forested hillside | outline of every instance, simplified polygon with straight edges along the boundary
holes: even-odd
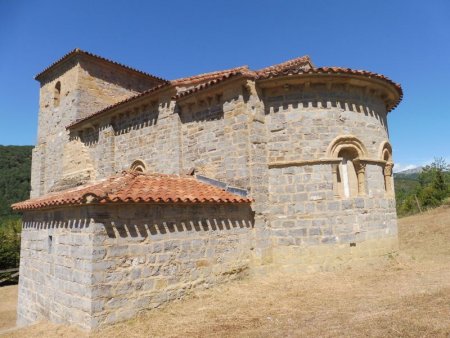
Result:
[[[395,181],[395,189],[397,209],[398,216],[405,216],[436,207],[444,203],[449,205],[450,201],[450,167],[443,158],[435,158],[434,162],[422,168],[421,172],[403,173],[401,172],[394,175]]]
[[[32,146],[0,146],[0,219],[13,215],[9,206],[15,202],[29,198],[30,188],[31,160],[31,156]]]

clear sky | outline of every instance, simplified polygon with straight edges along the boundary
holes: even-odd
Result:
[[[389,116],[390,134],[397,169],[429,162],[437,155],[450,160],[450,1],[381,0],[377,1],[352,0],[254,1],[235,0],[213,1],[134,1],[104,0],[50,1],[0,0],[0,145],[20,145],[35,144],[36,139],[39,85],[33,78],[39,72],[71,50],[77,47],[167,79],[172,79],[246,64],[255,69],[307,54],[317,66],[340,66],[382,73],[402,85],[405,99]]]

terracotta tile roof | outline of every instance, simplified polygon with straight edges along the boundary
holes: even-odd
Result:
[[[295,69],[290,68],[282,70],[278,69],[267,71],[258,75],[258,79],[266,79],[285,76],[289,76],[307,74],[321,74],[352,75],[359,76],[376,79],[384,81],[393,86],[399,95],[398,100],[394,102],[388,107],[388,111],[390,111],[396,107],[401,101],[403,97],[403,91],[400,84],[396,83],[387,77],[380,74],[362,70],[354,70],[349,68],[337,67],[317,67],[319,68],[303,69]]]
[[[213,80],[229,74],[234,73],[245,70],[248,70],[248,66],[242,66],[229,69],[200,74],[189,77],[181,78],[169,81],[174,85],[179,86],[194,85],[199,83]]]
[[[304,56],[289,60],[285,62],[267,67],[261,69],[255,72],[259,75],[257,76],[262,76],[268,73],[273,72],[277,72],[284,71],[290,69],[297,69],[300,67],[303,69],[307,69],[312,68],[314,67],[311,60],[309,56],[306,55]]]
[[[124,171],[124,172],[97,183],[78,187],[13,204],[12,209],[19,211],[64,206],[84,205],[92,203],[98,204],[117,203],[249,203],[253,201],[248,198],[233,194],[218,187],[200,182],[195,178],[191,176],[166,175],[162,174],[145,174],[137,172]]]
[[[35,76],[36,81],[49,70],[57,65],[62,63],[74,56],[78,54],[86,55],[86,56],[112,64],[116,65],[138,74],[143,75],[162,82],[166,82],[167,80],[161,78],[139,70],[133,68],[111,60],[105,58],[83,50],[76,48],[68,53],[58,60],[53,63]]]
[[[114,108],[124,105],[129,102],[133,101],[139,98],[147,96],[155,93],[166,88],[171,87],[171,82],[165,82],[165,83],[149,89],[141,93],[134,95],[123,100],[108,106],[85,117],[81,119],[76,120],[66,127],[67,130],[78,125],[86,121],[96,117]]]
[[[181,92],[174,96],[173,97],[175,100],[186,97],[190,95],[206,89],[223,82],[232,78],[238,77],[238,76],[250,78],[256,78],[256,72],[252,71],[247,68],[240,68],[231,72],[223,74],[223,75],[207,82],[198,85],[194,87]]]

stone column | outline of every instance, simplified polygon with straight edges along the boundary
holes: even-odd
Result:
[[[353,161],[357,174],[358,184],[358,195],[363,197],[366,193],[365,184],[365,173],[366,165],[368,164],[361,162],[358,158]]]
[[[339,198],[338,179],[338,168],[339,164],[331,164],[333,181],[333,193],[335,198]]]
[[[392,194],[393,192],[392,179],[392,175],[394,163],[390,162],[389,162],[385,164],[384,169],[385,186],[387,194]]]
[[[248,138],[250,182],[249,183],[251,196],[255,201],[251,206],[255,212],[255,242],[254,259],[257,264],[264,264],[272,261],[270,233],[270,228],[267,221],[267,217],[269,198],[268,184],[267,141],[267,132],[264,107],[261,93],[257,90],[254,80],[248,80],[245,86],[248,96],[247,104],[248,116]]]

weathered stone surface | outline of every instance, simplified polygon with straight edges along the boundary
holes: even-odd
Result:
[[[41,84],[38,141],[33,153],[31,197],[104,178],[137,164],[145,171],[172,174],[196,173],[224,182],[230,186],[247,190],[254,200],[250,210],[235,205],[169,206],[139,204],[111,208],[95,206],[25,212],[22,243],[18,314],[19,322],[29,323],[42,318],[92,328],[132,317],[138,310],[156,307],[184,295],[194,288],[207,287],[231,279],[247,270],[256,271],[266,264],[287,268],[303,266],[308,271],[339,261],[384,254],[396,249],[397,225],[392,180],[392,155],[388,139],[386,95],[391,95],[380,82],[370,78],[332,75],[305,79],[298,75],[260,81],[239,76],[199,91],[187,98],[173,99],[180,88],[171,87],[139,98],[66,131],[66,126],[96,111],[154,86],[151,79],[112,70],[108,66],[75,59],[50,72]],[[54,89],[59,81],[61,90],[56,107]]]
[[[60,209],[57,219],[54,212],[42,210],[25,214],[22,242],[18,313],[18,322],[23,325],[40,319],[58,317],[60,322],[72,323],[88,329],[103,325],[108,322],[126,319],[143,309],[155,307],[171,299],[178,298],[182,295],[170,290],[185,291],[229,280],[250,269],[252,238],[254,223],[253,214],[248,205],[235,206],[229,205],[155,205],[147,205],[82,207],[88,215],[108,211],[110,221],[99,224],[93,217],[80,232],[74,232],[74,228],[69,226],[65,220],[76,218],[75,208]],[[170,222],[176,225],[184,223],[217,223],[218,227],[192,227],[188,230],[175,225],[176,236],[169,232],[161,236],[146,230],[146,225],[158,226]],[[124,229],[139,228],[141,240],[136,242],[133,231],[117,231],[118,226]],[[142,206],[150,210],[148,217],[133,217]],[[121,222],[120,215],[129,214],[129,221]]]

